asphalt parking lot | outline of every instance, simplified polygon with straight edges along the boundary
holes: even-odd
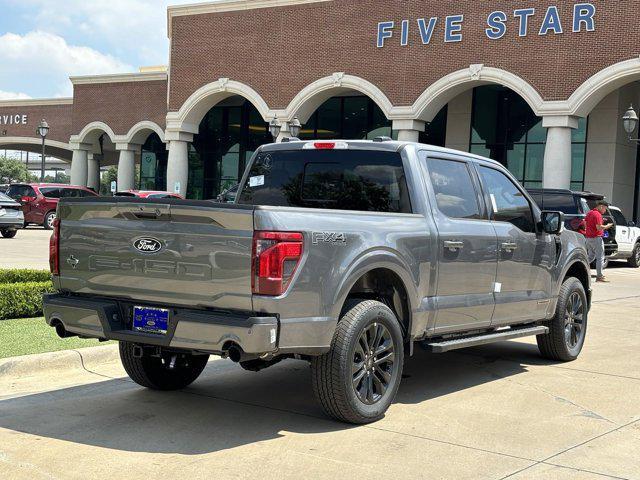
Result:
[[[84,369],[62,372],[53,369],[32,375],[0,375],[0,479],[175,478],[257,478],[261,479],[340,478],[554,479],[640,478],[640,290],[640,272],[621,266],[608,271],[612,284],[597,285],[586,347],[580,359],[568,365],[542,361],[532,340],[504,343],[436,356],[419,351],[406,365],[405,376],[396,401],[383,421],[364,427],[347,426],[327,419],[313,400],[308,364],[290,360],[260,373],[250,373],[227,361],[213,360],[201,378],[185,391],[169,393],[148,392],[129,381],[118,362],[84,363]]]
[[[48,256],[49,255],[48,246],[49,239],[51,235],[51,231],[46,230],[42,227],[34,226],[30,226],[26,229],[19,230],[16,236],[12,239],[7,239],[0,237],[0,268],[20,268],[49,269]]]

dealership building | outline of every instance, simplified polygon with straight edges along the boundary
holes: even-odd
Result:
[[[34,133],[37,123],[44,117],[52,127],[46,141],[47,153],[70,162],[72,183],[99,187],[101,167],[118,165],[118,189],[140,188],[178,191],[192,198],[212,198],[238,181],[252,153],[261,145],[273,141],[268,124],[275,118],[281,127],[279,139],[289,136],[294,118],[302,122],[301,139],[370,139],[380,136],[440,145],[489,157],[504,163],[525,186],[583,189],[604,194],[630,216],[640,217],[640,159],[638,143],[629,137],[621,120],[630,105],[640,106],[640,31],[636,25],[640,1],[606,2],[519,0],[436,2],[409,0],[227,0],[168,8],[170,50],[167,68],[146,68],[137,73],[70,78],[74,88],[73,99],[0,101],[0,148],[39,152],[41,139]]]

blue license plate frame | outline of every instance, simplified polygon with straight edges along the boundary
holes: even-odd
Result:
[[[133,330],[137,332],[163,336],[167,334],[169,325],[170,311],[166,309],[154,307],[134,306],[133,309]]]

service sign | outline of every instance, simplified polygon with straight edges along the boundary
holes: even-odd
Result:
[[[4,126],[15,125],[27,125],[28,121],[28,117],[26,114],[16,113],[9,114],[0,114],[0,125]]]
[[[455,14],[444,17],[429,17],[405,19],[398,24],[394,21],[383,21],[378,24],[377,33],[377,47],[382,48],[394,42],[402,46],[409,46],[411,36],[415,35],[421,45],[428,45],[438,42],[450,43],[463,41],[466,28],[482,28],[487,38],[493,41],[498,40],[508,35],[519,37],[526,37],[530,35],[561,35],[567,33],[594,32],[596,28],[596,7],[590,3],[578,3],[573,5],[570,15],[562,16],[557,6],[550,6],[542,11],[532,8],[523,8],[510,11],[497,10],[487,13],[486,22],[481,25],[465,25],[465,19],[463,14]],[[436,38],[434,32],[444,30],[444,37],[440,39]]]

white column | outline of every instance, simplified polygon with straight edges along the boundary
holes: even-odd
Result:
[[[94,189],[97,193],[100,188],[100,159],[98,154],[89,153],[88,156],[87,181],[87,187]]]
[[[118,172],[117,181],[117,190],[120,191],[133,190],[136,188],[135,181],[135,153],[140,147],[140,145],[128,144],[117,144],[116,148],[119,152]]]
[[[418,120],[394,120],[392,129],[398,133],[398,140],[405,142],[418,142],[420,133],[424,131],[426,126],[425,122]]]
[[[186,196],[189,170],[188,167],[188,141],[172,140],[169,144],[169,150],[167,168],[167,191],[178,193],[183,196]]]
[[[91,146],[79,144],[71,145],[72,151],[71,178],[70,180],[72,185],[83,186],[87,186],[88,172],[88,152]]]
[[[473,88],[459,95],[450,101],[448,106],[445,147],[465,152],[469,152],[470,148],[471,125],[472,119]]]
[[[548,188],[569,189],[571,182],[572,158],[572,129],[578,128],[578,118],[570,116],[548,116],[543,118],[543,127],[547,128],[547,140],[544,158],[543,187]]]

